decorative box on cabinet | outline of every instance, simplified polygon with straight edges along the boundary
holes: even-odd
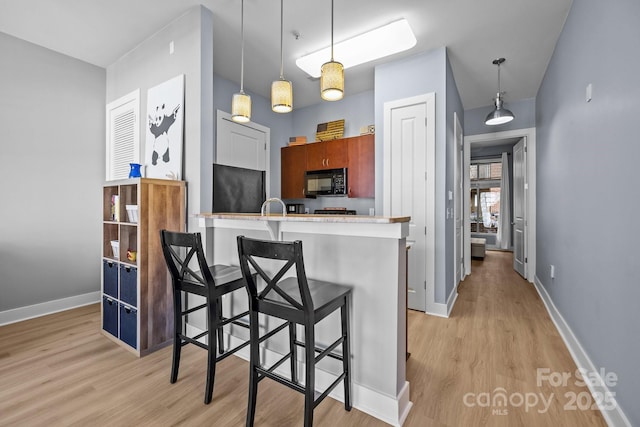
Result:
[[[102,327],[104,335],[139,356],[143,356],[172,342],[173,320],[173,304],[170,278],[161,249],[159,231],[163,229],[185,231],[185,182],[179,181],[139,178],[106,183],[103,188],[103,210]],[[126,206],[137,205],[138,221],[130,222]]]

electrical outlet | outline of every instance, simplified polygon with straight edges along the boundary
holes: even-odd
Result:
[[[555,278],[555,265],[550,265],[550,278],[553,279]]]

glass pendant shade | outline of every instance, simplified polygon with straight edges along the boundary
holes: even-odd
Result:
[[[285,80],[277,80],[272,83],[271,91],[272,111],[279,113],[287,113],[292,111],[292,82]]]
[[[232,120],[236,122],[242,123],[246,123],[250,121],[251,113],[251,97],[242,91],[234,94],[232,100]]]
[[[321,89],[321,98],[328,101],[336,101],[342,99],[344,94],[344,68],[342,64],[333,60],[322,65],[320,81]]]
[[[486,125],[498,125],[508,123],[514,119],[514,114],[510,110],[503,108],[503,102],[500,93],[498,93],[494,101],[495,105],[495,109],[486,117],[485,122]]]

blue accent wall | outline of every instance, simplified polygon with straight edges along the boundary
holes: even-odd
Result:
[[[638,400],[640,341],[640,289],[638,275],[640,252],[636,219],[640,210],[638,170],[640,143],[635,129],[640,112],[640,57],[637,50],[640,37],[640,2],[633,0],[606,2],[595,0],[575,0],[536,98],[537,137],[537,276],[595,366],[618,375],[618,383],[610,388],[632,425],[640,425],[640,406]],[[593,84],[593,99],[586,103],[585,92],[587,84]],[[555,279],[550,279],[550,265],[555,265]]]

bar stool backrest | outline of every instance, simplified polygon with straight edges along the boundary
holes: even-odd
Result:
[[[182,283],[200,286],[207,288],[214,283],[213,278],[208,268],[202,245],[201,237],[200,233],[190,233],[174,232],[163,230],[161,232],[161,244],[166,263],[168,267],[173,280],[173,284],[176,289],[182,289]],[[194,270],[189,264],[194,264],[194,256],[199,270]]]
[[[238,252],[241,266],[248,290],[251,309],[281,318],[281,310],[289,312],[298,311],[300,316],[310,316],[314,309],[305,271],[301,241],[286,242],[251,239],[243,236],[238,236]],[[264,270],[265,260],[277,260],[285,263],[274,275]],[[291,287],[291,277],[285,282],[281,282],[285,275],[291,268],[295,268],[297,287]],[[267,285],[259,291],[255,278],[250,270],[254,269],[258,276],[262,278]],[[286,282],[289,286],[281,286]]]

